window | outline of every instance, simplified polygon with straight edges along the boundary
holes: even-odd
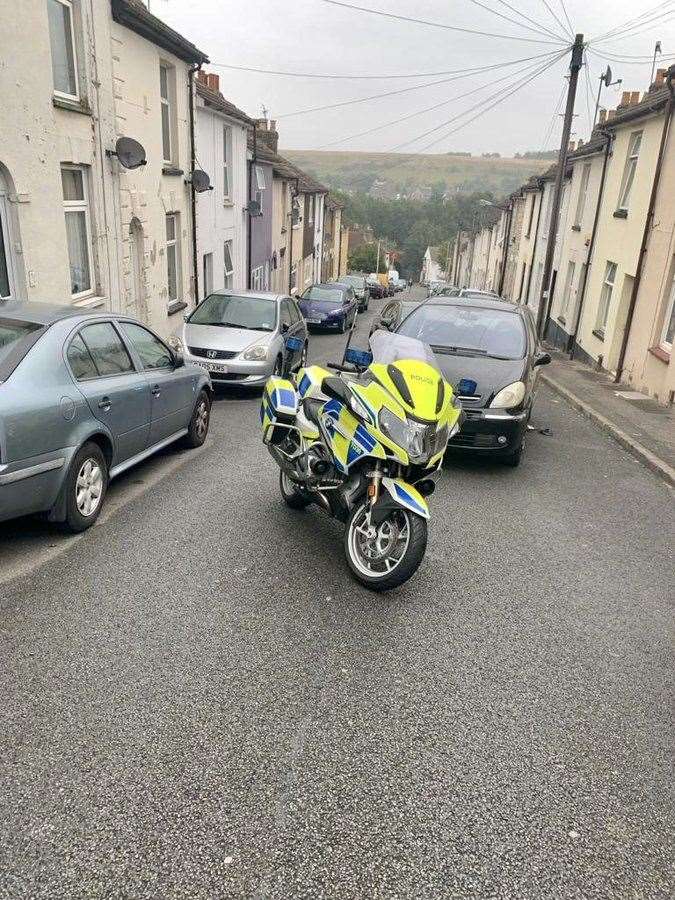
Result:
[[[69,166],[61,166],[61,172],[64,209],[72,296],[77,297],[92,290],[91,263],[91,228],[89,218],[89,209],[85,169]]]
[[[232,259],[232,246],[233,242],[231,240],[224,242],[224,288],[233,288],[233,275],[234,269]]]
[[[312,279],[313,269],[313,258],[309,256],[304,260],[304,276],[305,284],[309,283]]]
[[[595,331],[602,337],[604,337],[616,274],[617,264],[613,262],[608,261],[606,267],[597,315]]]
[[[145,328],[132,322],[121,322],[121,326],[126,336],[138,354],[144,369],[155,369],[173,367],[173,356],[167,347],[153,334]]]
[[[300,212],[300,207],[299,202],[295,196],[292,201],[292,211],[291,215],[292,219],[292,228],[298,228],[302,220]]]
[[[281,325],[282,331],[290,330],[293,322],[289,301],[283,300],[281,304],[280,315],[281,313]]]
[[[534,210],[536,199],[536,195],[532,193],[531,198],[531,202],[529,211],[529,215],[527,229],[525,237],[530,238],[533,221]]]
[[[67,358],[74,376],[79,381],[97,377],[98,373],[94,361],[89,352],[89,351],[80,334],[77,334],[70,343],[67,350]]]
[[[314,195],[309,194],[308,199],[308,224],[312,225],[314,218],[314,209],[315,199]]]
[[[630,138],[628,152],[619,197],[618,209],[622,211],[627,211],[628,207],[640,150],[642,137],[642,132],[634,132]]]
[[[262,191],[266,189],[265,170],[260,166],[255,166],[256,187],[258,191]]]
[[[76,378],[113,376],[134,371],[133,363],[119,335],[113,325],[109,322],[101,322],[83,327],[77,336],[73,340],[69,346],[67,355]],[[95,374],[84,374],[87,372],[91,373],[91,362],[96,368]],[[85,348],[89,356],[90,362],[86,360]],[[83,374],[78,376],[75,366]]]
[[[10,277],[9,241],[7,239],[7,234],[6,209],[4,201],[4,197],[0,196],[0,300],[4,300],[10,298],[12,294],[12,286]],[[6,242],[8,246],[6,250]]]
[[[297,264],[291,265],[290,274],[290,287],[291,291],[297,290]]]
[[[523,292],[525,287],[527,268],[526,262],[522,263],[521,279],[519,292],[518,299],[522,300],[523,296]]]
[[[672,353],[673,345],[675,338],[675,258],[674,260],[674,269],[671,281],[669,296],[666,306],[663,326],[661,338],[661,345],[667,352]]]
[[[578,229],[581,225],[586,201],[589,179],[591,170],[591,164],[585,164],[583,167],[580,183],[574,220],[574,224]]]
[[[288,222],[288,184],[284,181],[282,184],[281,192],[282,204],[282,216],[281,220],[282,224],[282,233],[286,231]]]
[[[178,213],[171,213],[166,215],[166,247],[167,269],[168,304],[170,304],[180,300],[179,294],[181,286],[180,267],[180,221]]]
[[[203,294],[205,298],[213,292],[213,253],[208,253],[203,255]]]
[[[302,315],[299,309],[295,300],[289,299],[287,302],[290,309],[291,319],[294,324],[302,321]]]
[[[575,271],[575,262],[569,260],[567,269],[563,294],[560,320],[566,322],[569,311],[569,306],[572,293],[572,287]]]
[[[160,94],[163,159],[164,163],[171,163],[174,161],[173,147],[173,120],[174,116],[173,99],[173,69],[165,65],[160,65]]]
[[[252,289],[259,291],[263,289],[264,268],[260,266],[253,269],[251,275],[251,281]]]
[[[232,156],[232,130],[230,126],[225,125],[223,128],[223,199],[228,202],[231,198],[230,172],[229,169]]]
[[[78,100],[78,85],[73,18],[73,8],[70,0],[48,0],[48,17],[54,91],[58,95]]]

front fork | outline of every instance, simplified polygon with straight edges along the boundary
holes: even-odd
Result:
[[[373,508],[380,496],[381,482],[383,475],[381,463],[376,462],[373,470],[367,473],[367,476],[370,480],[367,488],[368,504],[366,519],[368,528],[372,527],[371,517]]]

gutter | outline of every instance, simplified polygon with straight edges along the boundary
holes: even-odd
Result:
[[[188,73],[189,109],[190,151],[191,167],[190,165],[191,181],[190,185],[191,193],[192,243],[194,299],[194,305],[197,306],[199,302],[199,288],[196,209],[196,192],[192,180],[192,176],[195,170],[196,160],[195,137],[195,114],[194,105],[195,101],[194,82],[194,75],[201,67],[201,62],[189,68]]]
[[[669,92],[660,144],[659,151],[644,229],[637,267],[624,328],[614,382],[617,383],[621,380],[628,342],[643,272],[645,257],[654,216],[654,210],[663,167],[663,160],[670,127],[675,99],[675,90],[672,83],[675,78],[675,66],[670,66],[667,77],[667,84]]]
[[[572,332],[568,337],[569,342],[567,350],[570,360],[574,358],[574,353],[576,338],[582,317],[586,292],[598,227],[599,217],[606,179],[606,175],[610,152],[613,142],[611,134],[603,131],[606,141],[599,190],[591,236],[588,250],[585,275]]]

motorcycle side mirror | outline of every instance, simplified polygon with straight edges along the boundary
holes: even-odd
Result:
[[[533,367],[536,367],[550,364],[552,360],[550,354],[547,352],[540,352],[536,357],[533,364]]]
[[[303,341],[296,337],[290,336],[286,341],[286,348],[292,352],[296,352],[302,349],[303,345]]]
[[[344,361],[353,365],[358,368],[365,369],[373,362],[373,354],[369,351],[350,347],[346,350]]]

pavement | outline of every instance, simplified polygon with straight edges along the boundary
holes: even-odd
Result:
[[[671,485],[675,487],[675,407],[666,407],[624,384],[617,384],[607,374],[595,371],[577,360],[570,360],[562,353],[551,351],[552,363],[541,372],[542,380],[614,438],[627,450]]]
[[[670,898],[673,894],[673,542],[675,515],[670,488],[558,395],[542,386],[533,423],[551,433],[530,432],[520,469],[458,458],[448,463],[433,499],[428,553],[416,577],[394,593],[374,596],[351,580],[342,552],[342,528],[319,511],[291,512],[280,500],[276,468],[260,440],[257,396],[230,392],[214,404],[211,437],[199,454],[168,453],[117,484],[114,511],[78,540],[57,536],[45,523],[12,523],[0,535],[0,600],[0,898],[380,898]],[[344,338],[313,336],[312,359],[335,359]],[[368,314],[359,321],[360,340],[367,334]]]

